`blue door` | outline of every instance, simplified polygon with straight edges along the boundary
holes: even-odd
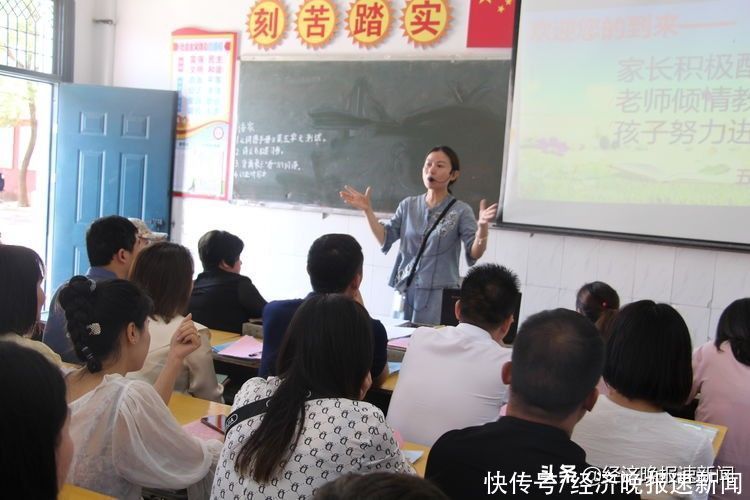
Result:
[[[91,222],[99,217],[115,214],[143,219],[153,231],[169,232],[177,92],[69,84],[60,84],[58,92],[58,112],[53,184],[54,196],[51,206],[52,238],[51,268],[48,285],[52,291],[75,274],[84,274],[89,266],[85,244],[85,233]]]

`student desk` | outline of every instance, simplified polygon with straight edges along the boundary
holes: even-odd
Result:
[[[191,397],[180,393],[173,393],[168,406],[173,415],[180,424],[184,425],[199,419],[203,416],[208,415],[222,414],[227,415],[231,412],[231,407],[227,405],[200,399]],[[429,447],[407,442],[402,447],[407,450],[416,450],[423,451],[424,455],[418,460],[413,465],[420,477],[424,477],[425,469],[429,452]]]
[[[240,335],[236,333],[218,330],[211,330],[211,336],[210,343],[212,347],[239,339]]]
[[[260,359],[243,359],[221,355],[221,353],[212,353],[216,373],[226,375],[230,381],[225,384],[225,396],[229,402],[232,400],[235,393],[245,381],[253,377],[257,376],[260,365]],[[240,334],[218,330],[211,330],[211,336],[210,343],[212,347],[239,339],[241,336]]]
[[[398,381],[398,376],[399,376],[398,372],[394,373],[390,373],[386,380],[385,379],[384,383],[378,388],[383,391],[393,392]]]
[[[58,495],[58,500],[111,500],[113,497],[108,496],[69,484],[64,484]]]
[[[217,361],[227,365],[232,365],[240,367],[252,368],[256,372],[260,365],[260,359],[252,358],[244,359],[228,356],[224,356],[220,353],[213,353],[213,358],[216,364]],[[237,340],[242,336],[239,334],[218,330],[211,330],[211,338],[210,343],[212,347]]]

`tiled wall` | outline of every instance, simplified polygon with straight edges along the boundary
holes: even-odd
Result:
[[[491,229],[486,255],[479,262],[497,262],[515,270],[522,284],[523,300],[520,320],[537,311],[555,307],[574,308],[576,290],[587,281],[599,280],[607,282],[617,290],[623,303],[648,298],[674,305],[687,321],[696,346],[712,337],[721,311],[735,298],[750,296],[750,254],[614,241],[574,236],[565,236]],[[396,254],[395,246],[387,256],[381,253],[362,216],[324,215],[319,212],[262,208],[209,201],[176,199],[174,203],[174,239],[190,247],[197,259],[197,239],[208,229],[221,228],[239,235],[245,242],[243,273],[249,275],[268,300],[304,296],[310,289],[305,267],[307,250],[314,239],[325,233],[340,232],[352,234],[362,244],[365,257],[364,279],[362,293],[369,310],[374,314],[390,314],[394,292],[386,285]],[[461,258],[462,275],[467,266]]]

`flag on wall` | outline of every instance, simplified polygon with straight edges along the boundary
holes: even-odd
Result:
[[[467,40],[467,47],[491,47],[512,48],[513,42],[516,0],[470,0],[470,7]]]

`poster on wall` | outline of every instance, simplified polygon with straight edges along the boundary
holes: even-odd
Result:
[[[172,88],[178,91],[177,120],[173,190],[176,196],[194,197],[227,200],[229,193],[229,178],[234,89],[234,72],[237,49],[237,34],[232,32],[213,32],[190,28],[184,28],[172,32]]]

